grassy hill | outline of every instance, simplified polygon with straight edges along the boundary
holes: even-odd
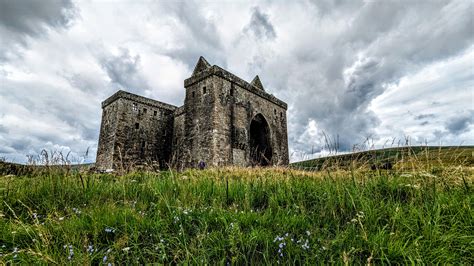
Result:
[[[408,147],[399,147],[365,151],[319,158],[293,163],[292,166],[299,169],[316,170],[333,169],[381,168],[388,163],[392,164],[392,169],[404,170],[441,168],[447,166],[474,166],[474,146],[461,146],[457,147],[453,146],[410,146]]]
[[[373,171],[360,157],[354,157],[345,164],[348,168],[323,163],[325,171],[303,171],[291,168],[224,168],[178,172],[166,171],[155,173],[139,172],[122,175],[89,173],[80,169],[71,170],[63,167],[44,167],[24,175],[0,174],[0,264],[142,264],[149,263],[170,264],[179,263],[202,264],[310,264],[330,263],[345,264],[422,264],[474,264],[474,231],[472,226],[474,194],[472,190],[474,170],[472,164],[463,159],[466,148],[455,152],[442,149],[441,153],[448,163],[429,156],[421,158],[422,151],[406,157],[396,151],[385,157],[394,160],[394,169]]]

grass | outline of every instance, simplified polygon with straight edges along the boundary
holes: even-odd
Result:
[[[421,263],[474,264],[473,192],[473,165],[446,165],[434,167],[396,168],[392,170],[344,169],[311,172],[285,168],[230,168],[199,170],[188,170],[183,172],[165,171],[158,173],[133,173],[122,176],[65,171],[54,168],[31,175],[7,175],[0,178],[0,263],[39,264],[44,263],[67,264],[134,264],[138,263],[245,264],[346,263],[350,264]]]
[[[381,166],[390,161],[394,168],[401,170],[420,170],[429,171],[435,168],[443,168],[447,166],[470,166],[474,165],[474,146],[407,146],[405,147],[397,147],[351,153],[325,157],[297,162],[292,164],[295,168],[311,170],[334,169],[340,169],[367,168]]]

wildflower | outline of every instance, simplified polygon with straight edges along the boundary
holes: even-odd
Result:
[[[81,211],[77,208],[72,208],[73,212],[77,214],[77,215],[81,214]]]
[[[59,221],[63,221],[65,217],[59,217],[58,219]]]
[[[32,214],[34,219],[37,219],[38,218],[37,213],[34,213]]]
[[[130,247],[126,247],[121,250],[127,252],[130,250]]]
[[[284,237],[277,236],[274,240],[273,242],[279,241],[283,241],[284,239]]]
[[[103,258],[103,262],[104,264],[107,260],[107,256],[106,254]]]
[[[106,229],[105,227],[105,232],[108,233],[115,233],[115,229],[113,228],[111,228],[107,227]]]
[[[69,251],[68,256],[68,260],[71,260],[74,255],[74,253],[73,246],[71,245],[64,245],[63,248],[66,249],[68,248]]]
[[[302,245],[302,249],[305,250],[309,249],[309,241],[306,239],[305,243]]]
[[[87,251],[89,255],[93,255],[92,254],[94,251],[93,245],[88,245]]]
[[[307,230],[306,232],[307,236],[310,236],[311,232],[310,234],[310,231]]]

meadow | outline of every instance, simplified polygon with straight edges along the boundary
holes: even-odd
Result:
[[[122,175],[90,173],[86,171],[47,167],[32,172],[24,171],[14,175],[5,171],[0,178],[0,264],[142,264],[146,263],[235,264],[309,264],[319,263],[354,264],[425,263],[474,264],[473,191],[473,165],[465,160],[473,157],[468,152],[467,157],[457,156],[450,160],[433,160],[422,156],[394,162],[392,169],[372,169],[365,164],[345,163],[345,167],[328,166],[316,171],[305,171],[293,168],[214,168],[203,170],[148,172],[135,172]]]

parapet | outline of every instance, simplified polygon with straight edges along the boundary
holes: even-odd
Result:
[[[179,107],[165,103],[155,100],[141,96],[121,90],[120,90],[102,102],[102,108],[104,108],[113,102],[121,98],[129,100],[158,108],[164,109],[166,110],[173,111],[177,109]]]
[[[213,66],[195,73],[189,78],[184,80],[184,86],[187,87],[200,81],[212,75],[218,76],[231,82],[236,84],[246,90],[275,104],[287,110],[287,104],[274,96],[268,93],[263,90],[263,85],[261,88],[249,83],[228,71],[214,64]]]

